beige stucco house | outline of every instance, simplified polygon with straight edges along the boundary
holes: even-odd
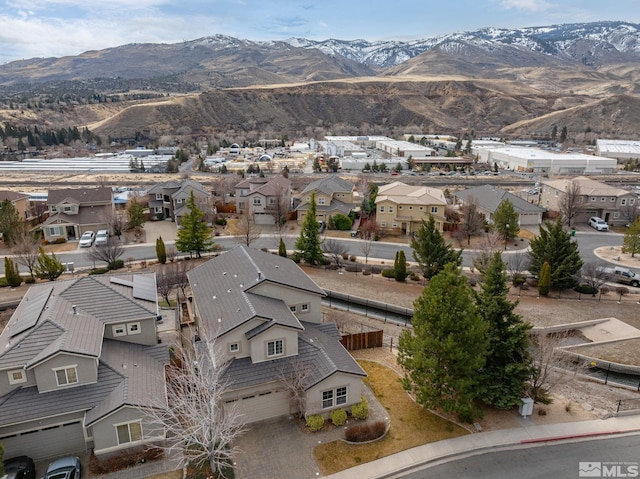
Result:
[[[266,179],[258,177],[249,178],[242,181],[235,186],[235,192],[236,210],[240,215],[248,211],[254,215],[255,223],[261,225],[272,225],[276,223],[276,218],[281,215],[278,219],[281,225],[286,220],[286,216],[290,210],[291,200],[291,180],[282,176],[277,176]]]
[[[320,222],[328,223],[329,217],[336,214],[348,215],[354,207],[354,184],[335,175],[330,175],[323,179],[315,181],[307,186],[301,193],[300,198],[301,201],[296,210],[298,214],[297,220],[298,224],[302,224],[310,203],[312,194],[315,194],[316,212],[316,219]]]

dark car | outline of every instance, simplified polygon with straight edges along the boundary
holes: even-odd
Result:
[[[35,467],[34,462],[30,457],[24,456],[12,458],[4,461],[5,479],[35,479]]]
[[[79,458],[75,456],[68,456],[56,460],[49,464],[44,479],[80,479],[81,475],[81,466]]]

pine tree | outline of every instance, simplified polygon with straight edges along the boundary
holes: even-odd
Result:
[[[583,266],[583,262],[580,256],[577,242],[572,240],[569,232],[564,230],[561,217],[554,222],[547,222],[539,228],[540,234],[530,242],[530,250],[529,254],[531,261],[528,271],[539,277],[543,263],[548,262],[551,268],[551,288],[567,288],[575,285],[575,277]]]
[[[21,219],[17,210],[10,200],[6,199],[0,202],[0,232],[6,245],[11,246],[14,244],[16,239],[19,238],[26,229],[25,224]]]
[[[430,216],[428,223],[423,220],[416,235],[411,242],[414,260],[418,263],[425,278],[430,279],[441,271],[447,263],[453,263],[457,266],[460,266],[462,259],[462,250],[456,251],[449,245],[445,241],[440,232],[436,229],[434,216]]]
[[[477,392],[479,397],[484,403],[500,408],[510,408],[519,404],[527,381],[531,375],[532,365],[528,349],[528,333],[531,326],[523,321],[514,311],[517,304],[508,300],[508,292],[506,266],[502,259],[500,252],[495,252],[484,276],[480,292],[477,297],[476,303],[481,315],[488,325],[489,346],[485,364],[480,373]]]
[[[22,279],[20,276],[18,268],[14,261],[9,257],[5,256],[4,262],[5,278],[7,282],[10,287],[18,287],[22,283]]]
[[[461,420],[468,422],[481,415],[475,403],[478,373],[484,365],[488,346],[487,326],[473,300],[473,289],[455,264],[449,263],[438,275],[434,276],[419,298],[414,303],[413,329],[403,331],[399,339],[398,362],[404,370],[403,386],[408,390],[414,392],[417,402],[427,408],[441,408],[448,413],[456,413]]]
[[[202,251],[209,251],[213,248],[214,242],[212,237],[213,229],[204,220],[205,213],[198,208],[195,199],[194,192],[191,190],[190,195],[185,204],[187,212],[181,219],[181,223],[175,244],[177,250],[183,252],[195,252],[199,259]]]
[[[542,267],[540,273],[538,283],[538,291],[541,296],[546,296],[550,293],[551,279],[551,267],[549,263],[545,262]]]
[[[626,253],[630,253],[631,257],[635,257],[635,253],[640,253],[640,216],[627,228],[623,240],[623,246],[622,251]]]
[[[167,257],[166,250],[166,246],[161,236],[159,236],[156,240],[156,253],[159,263],[164,264],[166,263]]]
[[[399,282],[405,282],[407,275],[406,262],[406,258],[403,250],[396,251],[394,266],[394,272],[395,280]]]
[[[128,227],[132,229],[135,228],[142,227],[146,220],[144,212],[144,206],[134,197],[129,203],[127,208],[128,216]]]
[[[280,239],[278,251],[278,255],[282,257],[287,257],[287,251],[285,243],[283,239],[281,237]]]
[[[58,259],[54,252],[49,255],[47,255],[42,248],[39,248],[40,253],[37,264],[34,267],[34,271],[37,277],[43,279],[47,279],[50,281],[54,281],[65,271],[65,267]]]
[[[300,251],[305,262],[311,265],[319,264],[322,260],[324,256],[321,247],[321,242],[319,233],[320,229],[320,224],[316,218],[316,212],[315,193],[312,193],[310,199],[307,211],[301,228],[301,232],[296,242],[296,248]]]
[[[491,228],[498,232],[503,239],[505,244],[505,249],[508,240],[515,238],[520,230],[519,223],[519,216],[509,199],[505,199],[500,204],[492,216],[493,223]]]

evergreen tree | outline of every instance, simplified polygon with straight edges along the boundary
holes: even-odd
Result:
[[[134,197],[129,203],[127,208],[128,218],[128,227],[131,229],[141,227],[143,226],[146,220],[144,210],[144,206]]]
[[[408,390],[414,392],[417,402],[427,408],[440,408],[448,413],[456,413],[461,420],[470,422],[481,414],[475,403],[479,370],[484,366],[488,345],[486,322],[482,318],[473,300],[473,289],[455,264],[448,263],[438,275],[434,276],[419,298],[414,303],[413,329],[404,330],[399,339],[398,362],[404,370],[403,386]]]
[[[5,276],[7,283],[10,287],[18,287],[22,282],[17,265],[15,263],[9,256],[5,256],[4,262]]]
[[[47,279],[50,281],[54,281],[65,271],[65,267],[58,259],[54,252],[49,255],[47,255],[41,247],[37,263],[34,267],[34,271],[37,277],[43,279]]]
[[[499,251],[495,252],[484,275],[481,290],[477,297],[476,303],[481,315],[488,325],[489,346],[485,364],[480,373],[477,392],[478,396],[484,403],[500,408],[510,408],[519,404],[527,381],[531,375],[532,365],[528,350],[528,333],[531,326],[523,321],[514,311],[517,304],[508,300],[508,292],[506,266]]]
[[[567,140],[568,135],[568,131],[566,126],[563,126],[560,136],[560,142],[563,143]]]
[[[282,257],[287,257],[287,252],[285,243],[283,239],[281,237],[280,239],[278,251],[278,255]]]
[[[546,296],[550,293],[551,279],[551,267],[549,263],[545,262],[542,267],[540,273],[538,283],[538,291],[541,296]]]
[[[430,279],[441,271],[447,263],[453,263],[457,266],[460,266],[462,259],[462,250],[456,251],[449,245],[445,241],[443,237],[436,227],[434,217],[430,216],[428,222],[422,221],[417,233],[410,243],[413,250],[413,258],[418,263],[423,275],[426,279]]]
[[[300,236],[298,238],[295,246],[300,251],[305,262],[312,265],[320,263],[323,258],[323,253],[321,247],[321,241],[319,233],[320,229],[320,224],[316,219],[316,212],[315,193],[311,193],[308,209],[302,224]]]
[[[186,202],[185,205],[188,212],[182,217],[180,226],[175,244],[177,250],[183,252],[195,252],[198,258],[202,257],[200,252],[212,250],[214,242],[212,237],[213,229],[204,220],[205,213],[198,208],[195,199],[194,192],[191,190],[189,198]]]
[[[571,240],[570,233],[563,228],[562,219],[558,218],[554,223],[546,222],[539,227],[540,234],[530,242],[530,250],[529,254],[531,262],[529,269],[531,273],[539,277],[543,264],[547,261],[551,268],[551,288],[565,288],[572,287],[575,283],[575,277],[583,266],[583,262],[580,256],[577,242]]]
[[[159,263],[164,264],[165,264],[167,259],[166,246],[161,236],[159,236],[156,240],[156,253]]]
[[[519,223],[519,216],[509,199],[505,199],[500,204],[494,213],[492,219],[493,220],[492,229],[498,232],[505,242],[505,249],[508,240],[515,238],[520,230]]]
[[[403,249],[396,252],[394,266],[394,272],[395,280],[399,282],[404,282],[407,276],[406,259]]]
[[[21,220],[20,215],[15,207],[10,200],[6,199],[0,202],[0,232],[4,241],[7,246],[12,246],[15,244],[15,240],[20,237],[26,228],[25,223]]]
[[[640,253],[640,217],[639,217],[630,225],[625,233],[623,240],[623,252],[631,254],[631,257],[635,257],[635,253]]]

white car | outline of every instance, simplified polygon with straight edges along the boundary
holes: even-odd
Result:
[[[96,246],[107,245],[108,243],[109,238],[109,234],[107,230],[100,230],[96,232],[95,243]]]
[[[95,238],[95,235],[93,231],[88,231],[84,233],[83,234],[79,241],[79,246],[82,247],[88,247],[92,246],[93,243]]]
[[[592,227],[599,231],[608,231],[608,225],[602,218],[594,216],[590,218],[588,224]]]

